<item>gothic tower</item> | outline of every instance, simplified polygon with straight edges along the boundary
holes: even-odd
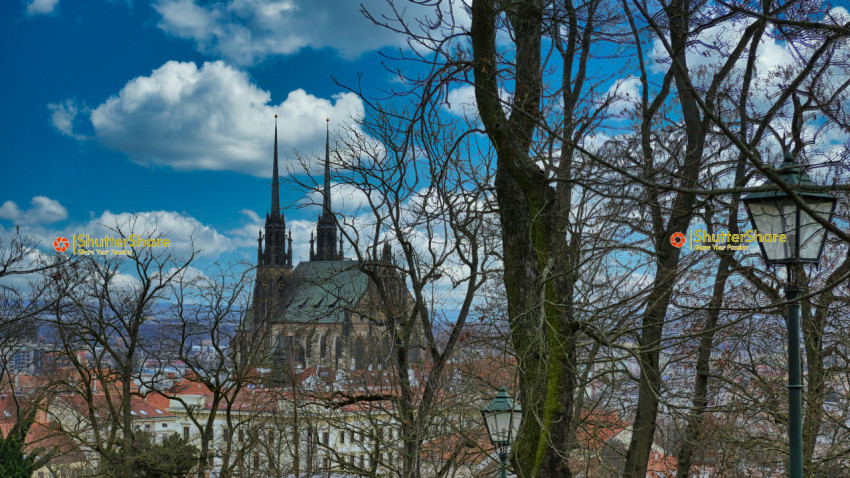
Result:
[[[267,214],[264,228],[265,232],[264,237],[261,230],[258,240],[257,263],[257,278],[254,291],[254,306],[255,320],[265,322],[270,315],[274,315],[274,307],[278,305],[287,281],[292,269],[292,241],[291,230],[287,236],[285,217],[280,208],[279,187],[277,117],[275,114],[275,125],[271,209]]]
[[[314,252],[313,244],[314,240],[311,234],[310,251],[310,261],[324,261],[339,260],[343,259],[342,248],[342,242],[339,243],[339,251],[334,250],[337,243],[337,225],[331,209],[330,176],[329,141],[329,118],[326,121],[326,148],[324,174],[323,205],[322,212],[318,220],[315,242],[316,242],[316,247]]]

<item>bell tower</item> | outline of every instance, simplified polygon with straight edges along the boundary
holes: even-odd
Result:
[[[343,259],[342,248],[342,243],[339,244],[340,248],[338,252],[334,249],[337,245],[337,225],[331,207],[330,176],[329,137],[329,118],[326,121],[326,146],[324,172],[323,205],[322,212],[318,219],[316,234],[316,248],[314,252],[311,241],[310,261],[324,261],[339,260]]]
[[[257,264],[257,276],[254,291],[254,308],[255,320],[265,322],[274,318],[274,311],[279,304],[292,269],[292,240],[291,231],[287,234],[285,217],[280,208],[277,115],[275,115],[275,128],[271,204],[270,212],[267,213],[264,227],[265,235],[261,230],[258,239]]]

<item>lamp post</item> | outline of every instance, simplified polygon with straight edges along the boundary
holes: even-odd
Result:
[[[787,270],[786,297],[788,304],[787,314],[789,385],[789,477],[803,478],[802,444],[802,391],[800,347],[800,305],[799,298],[801,290],[797,280],[797,265],[807,263],[818,264],[824,246],[826,234],[825,227],[802,209],[796,201],[784,192],[776,190],[749,194],[742,199],[752,223],[760,236],[758,242],[764,262],[769,265],[784,264]],[[823,219],[831,222],[837,201],[836,197],[830,194],[798,190],[799,186],[817,186],[802,170],[802,166],[794,163],[792,155],[786,150],[781,168],[777,171],[782,179],[807,206]]]
[[[521,406],[513,401],[508,394],[503,385],[492,401],[486,405],[481,410],[489,436],[490,440],[499,455],[501,466],[501,478],[507,478],[507,464],[508,452],[510,445],[518,433],[521,420]]]

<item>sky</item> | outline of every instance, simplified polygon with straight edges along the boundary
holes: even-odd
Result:
[[[156,223],[176,247],[186,248],[192,231],[205,260],[255,260],[256,238],[270,203],[275,113],[279,115],[279,144],[283,175],[296,152],[318,158],[324,146],[325,119],[329,117],[332,132],[364,112],[363,101],[340,85],[362,86],[367,93],[388,89],[394,77],[381,66],[381,53],[407,47],[403,36],[375,26],[358,11],[360,2],[346,0],[308,1],[227,0],[212,2],[196,0],[11,0],[0,2],[0,44],[6,74],[0,76],[0,92],[5,113],[0,119],[2,141],[0,179],[0,233],[5,237],[19,225],[22,232],[37,236],[47,252],[56,237],[91,232],[102,233],[101,227],[136,215],[148,224]],[[295,208],[304,195],[284,181],[280,198],[295,241],[294,260],[307,257],[309,234],[320,211],[315,207]],[[379,16],[386,5],[383,0],[362,2]]]
[[[135,217],[147,225],[156,224],[177,250],[188,250],[190,236],[206,261],[255,260],[257,234],[269,209],[275,114],[279,115],[281,172],[295,166],[295,151],[312,159],[321,158],[327,117],[332,133],[364,114],[364,102],[345,87],[360,87],[370,96],[398,86],[397,78],[383,67],[385,53],[410,52],[406,37],[374,25],[359,12],[361,3],[378,19],[388,13],[386,0],[8,0],[0,3],[0,46],[6,74],[0,76],[0,97],[5,113],[0,119],[0,237],[6,237],[17,228],[40,239],[43,251],[52,253],[53,239],[82,233],[105,234],[103,227]],[[613,95],[610,124],[587,139],[600,145],[627,125],[618,115],[633,107],[641,92],[633,62],[616,65],[610,58],[601,65],[600,100]],[[283,179],[280,198],[294,239],[294,262],[308,258],[309,238],[319,212],[318,207],[303,207],[305,192]],[[767,36],[759,46],[759,73],[769,79],[772,71],[791,62],[791,49]],[[447,93],[448,114],[474,115],[472,86],[457,84]],[[726,21],[702,33],[704,42],[739,38],[745,25]],[[667,56],[658,40],[648,52],[653,79],[661,76]],[[712,65],[723,60],[723,53],[688,51],[691,65]],[[847,134],[821,134],[825,150],[846,143]],[[405,3],[404,17],[413,18],[433,13],[432,9]],[[457,22],[469,24],[461,9],[457,9]],[[846,9],[837,6],[830,12],[848,16]],[[333,190],[336,205],[341,190]]]

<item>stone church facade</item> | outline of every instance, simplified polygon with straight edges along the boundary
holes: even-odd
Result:
[[[344,258],[342,238],[338,238],[337,220],[332,211],[330,187],[329,137],[326,141],[322,212],[318,219],[315,235],[311,234],[309,260],[293,265],[291,231],[287,231],[284,212],[280,210],[277,131],[277,124],[275,130],[271,206],[258,239],[257,262],[252,308],[249,314],[250,327],[256,331],[260,326],[266,337],[264,351],[274,366],[282,366],[294,371],[320,367],[347,370],[366,369],[386,362],[391,351],[386,311],[398,307],[385,305],[387,300],[380,300],[376,280],[387,290],[383,297],[393,297],[392,304],[408,303],[409,295],[393,264],[390,245],[385,243],[382,255],[367,264]]]

